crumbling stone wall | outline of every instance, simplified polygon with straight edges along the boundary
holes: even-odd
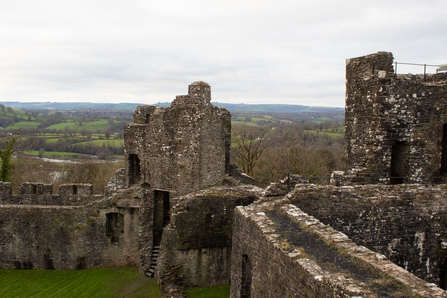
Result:
[[[0,204],[0,268],[13,269],[79,269],[116,266],[139,266],[139,257],[138,240],[140,224],[140,216],[139,207],[140,195],[132,190],[128,190],[104,200],[94,202],[80,206],[50,206],[17,204]]]
[[[155,189],[169,190],[172,196],[177,196],[198,190],[203,187],[222,183],[225,176],[229,171],[229,154],[231,142],[231,116],[227,109],[217,107],[211,104],[211,89],[209,85],[203,82],[195,82],[189,86],[188,95],[178,96],[169,107],[165,108],[152,106],[139,106],[134,114],[134,124],[127,125],[124,130],[127,179],[127,185],[136,184],[146,184]]]
[[[236,298],[255,297],[365,297],[447,297],[443,290],[418,278],[405,270],[393,264],[383,256],[355,244],[345,235],[323,224],[294,206],[287,204],[287,200],[276,202],[258,202],[246,207],[236,207],[234,220],[231,277],[231,296]],[[301,241],[293,243],[294,237],[298,237]]]
[[[231,253],[234,210],[235,206],[245,206],[250,204],[260,196],[261,188],[247,186],[245,187],[214,187],[206,189],[194,194],[190,194],[172,199],[171,222],[163,231],[163,238],[160,249],[157,278],[165,292],[170,283],[176,283],[177,287],[210,286],[229,284],[230,280]]]
[[[317,218],[322,222],[331,226],[335,229],[344,233],[357,244],[365,246],[374,251],[383,254],[396,264],[421,278],[440,285],[441,268],[447,258],[447,213],[446,186],[427,187],[420,185],[366,185],[337,187],[333,186],[297,185],[295,191],[289,195],[291,202],[305,212]]]
[[[395,75],[393,68],[393,54],[386,52],[379,53],[346,60],[346,102],[345,119],[346,123],[345,144],[348,176],[352,176],[352,183],[379,183],[394,184],[432,180],[438,181],[434,177],[443,176],[447,171],[447,100],[447,73],[427,75],[425,79],[419,75]]]

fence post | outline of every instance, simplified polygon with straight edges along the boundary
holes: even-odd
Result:
[[[397,62],[395,62],[395,73],[397,76]]]
[[[426,64],[424,64],[424,82],[426,79]]]

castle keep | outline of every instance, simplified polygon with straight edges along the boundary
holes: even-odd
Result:
[[[186,297],[184,289],[194,286],[213,286],[231,283],[231,298],[262,297],[446,297],[447,279],[447,217],[446,188],[445,184],[425,185],[418,182],[442,182],[444,171],[444,124],[445,75],[432,75],[424,79],[417,76],[397,76],[393,70],[391,53],[380,53],[347,60],[346,127],[347,173],[334,176],[333,185],[314,185],[295,174],[264,189],[245,183],[253,181],[230,164],[231,118],[228,110],[211,105],[211,87],[202,81],[191,84],[187,95],[176,97],[170,107],[139,106],[134,113],[134,123],[126,126],[124,131],[126,168],[117,171],[102,195],[93,195],[90,184],[63,184],[56,196],[51,186],[39,183],[23,183],[15,196],[9,183],[0,183],[0,267],[11,269],[80,269],[111,266],[138,266],[141,273],[156,278],[165,297]]]

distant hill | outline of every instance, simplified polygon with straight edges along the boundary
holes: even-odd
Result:
[[[139,103],[100,103],[78,102],[11,102],[5,101],[0,104],[17,109],[25,109],[34,110],[38,109],[61,110],[95,109],[129,110],[135,110],[137,106],[145,104]],[[250,113],[255,112],[267,112],[290,113],[330,112],[337,112],[344,113],[344,108],[336,107],[325,107],[300,105],[280,104],[238,104],[213,102],[213,104],[220,107],[224,107],[233,112],[246,112]],[[152,105],[165,107],[170,106],[170,102],[159,103],[161,102]]]

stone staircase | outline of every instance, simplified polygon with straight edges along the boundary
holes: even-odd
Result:
[[[159,250],[160,246],[154,246],[151,253],[151,257],[150,266],[146,273],[146,276],[153,278],[154,276],[155,270],[157,263],[158,256],[159,254]]]

